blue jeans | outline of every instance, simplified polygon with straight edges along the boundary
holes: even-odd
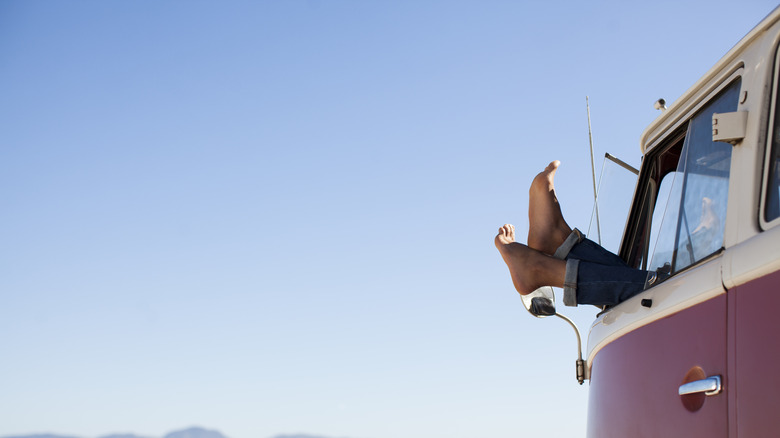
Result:
[[[645,271],[630,267],[620,258],[584,236],[579,230],[575,228],[553,256],[566,261],[566,268],[563,303],[567,306],[576,306],[580,304],[589,304],[597,306],[608,306],[615,305],[636,295],[655,283],[658,277],[656,271]]]

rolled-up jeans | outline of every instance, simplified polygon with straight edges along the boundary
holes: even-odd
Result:
[[[567,306],[576,306],[580,304],[589,304],[597,306],[615,305],[638,294],[657,281],[657,273],[653,271],[648,271],[636,269],[629,266],[620,258],[586,237],[576,227],[565,241],[556,251],[553,257],[566,261],[563,304]]]

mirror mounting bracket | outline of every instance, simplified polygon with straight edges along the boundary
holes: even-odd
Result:
[[[582,385],[584,381],[589,379],[589,375],[587,363],[582,357],[582,342],[579,330],[572,320],[565,316],[558,313],[555,309],[555,300],[553,287],[545,286],[534,291],[526,295],[521,295],[522,302],[529,313],[536,317],[541,318],[554,315],[564,320],[574,329],[577,339],[578,357],[576,361],[576,377],[579,384]]]

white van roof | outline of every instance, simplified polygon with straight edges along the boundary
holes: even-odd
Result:
[[[684,116],[685,110],[690,107],[689,102],[697,96],[701,95],[707,85],[733,63],[745,49],[780,19],[780,5],[770,13],[744,37],[736,44],[692,86],[681,96],[677,99],[651,123],[647,127],[643,132],[640,139],[640,150],[644,156],[657,142],[660,136],[671,126]]]

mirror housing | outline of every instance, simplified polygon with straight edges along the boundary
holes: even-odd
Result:
[[[555,302],[555,298],[553,288],[548,286],[544,286],[526,295],[521,295],[522,302],[527,311],[536,317],[540,318],[556,315]]]

